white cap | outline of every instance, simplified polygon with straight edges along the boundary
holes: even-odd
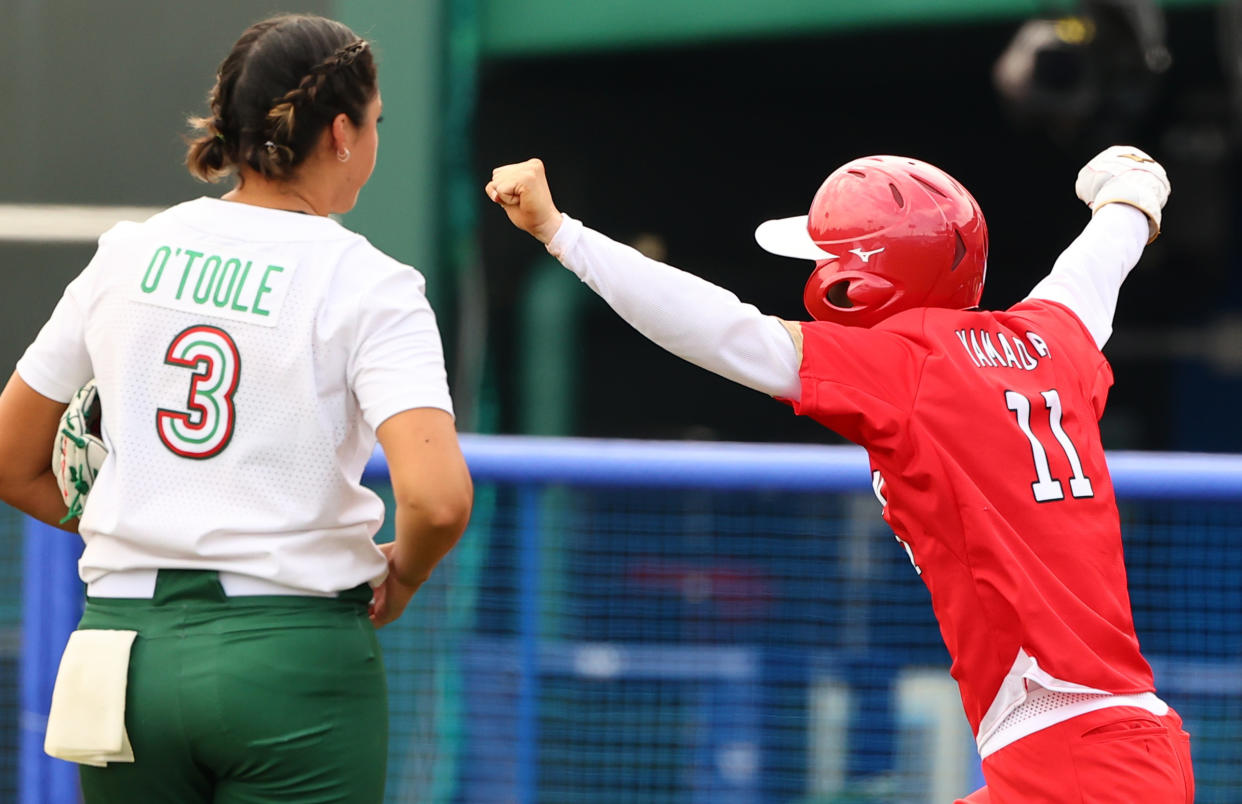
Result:
[[[755,230],[755,239],[762,248],[771,253],[783,256],[820,261],[837,258],[839,256],[821,248],[811,238],[807,230],[808,216],[804,215],[788,218],[767,220]]]

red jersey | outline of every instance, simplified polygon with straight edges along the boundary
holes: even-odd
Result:
[[[867,449],[887,520],[927,586],[971,727],[980,739],[1023,699],[1026,678],[1056,690],[1126,694],[1155,691],[1151,670],[1141,655],[1131,616],[1117,507],[1098,428],[1113,377],[1109,365],[1076,315],[1056,302],[1029,299],[1001,313],[927,309],[905,311],[868,330],[815,321],[802,324],[801,398],[794,408]]]

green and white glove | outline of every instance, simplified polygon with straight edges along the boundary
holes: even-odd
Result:
[[[62,523],[81,516],[88,496],[98,472],[108,453],[102,439],[102,413],[95,382],[92,378],[74,396],[60,419],[60,428],[54,440],[52,452],[52,469],[68,511]]]

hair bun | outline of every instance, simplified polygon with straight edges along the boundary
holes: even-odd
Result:
[[[357,125],[364,125],[367,107],[377,92],[376,71],[369,44],[342,23],[314,15],[282,15],[255,24],[244,32],[220,66],[209,100],[212,117],[191,119],[190,124],[203,133],[192,137],[185,161],[192,175],[213,182],[239,167],[246,166],[271,179],[288,179],[307,156],[314,152],[323,131],[336,115],[344,113]]]

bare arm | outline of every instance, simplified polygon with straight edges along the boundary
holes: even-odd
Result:
[[[51,468],[51,451],[66,404],[47,398],[35,391],[15,372],[0,395],[0,500],[44,522],[70,532],[78,532],[78,519],[63,524],[59,521],[66,515],[66,508]]]
[[[418,408],[401,412],[385,420],[377,430],[377,437],[387,458],[395,499],[395,541],[383,548],[389,560],[389,576],[377,591],[371,618],[379,627],[399,617],[412,596],[461,537],[469,520],[473,497],[472,481],[459,445],[452,415],[438,408]]]

